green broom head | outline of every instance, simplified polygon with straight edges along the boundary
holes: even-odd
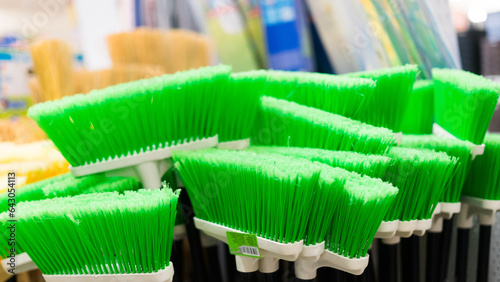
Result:
[[[419,80],[414,83],[413,91],[410,96],[407,109],[402,122],[401,131],[405,134],[431,134],[433,125],[434,115],[434,87],[431,80]]]
[[[268,71],[268,79],[264,93],[265,95],[294,102],[303,105],[323,110],[327,112],[336,114],[351,118],[355,118],[357,113],[362,110],[366,103],[374,93],[376,85],[371,79],[342,77],[331,75],[315,73],[309,73],[278,71]]]
[[[395,141],[395,137],[392,131],[384,128],[380,128],[365,124],[345,117],[295,103],[270,97],[261,97],[261,106],[253,132],[251,141],[252,145],[269,145],[316,148],[331,150],[354,151],[366,154],[377,153],[384,153]]]
[[[398,189],[388,183],[384,182],[380,179],[371,178],[367,176],[362,176],[356,173],[344,171],[345,175],[346,183],[334,211],[335,216],[325,241],[325,247],[329,250],[340,255],[351,258],[356,258],[365,257],[377,231],[384,218],[391,206],[393,206],[398,193]]]
[[[269,154],[273,153],[287,156],[304,158],[309,160],[326,164],[330,166],[337,167],[371,177],[376,178],[383,178],[390,163],[390,158],[379,155],[366,155],[354,152],[344,151],[334,151],[310,148],[290,147],[266,146],[251,146],[248,151],[259,153],[265,153]]]
[[[500,86],[496,83],[477,75],[465,71],[446,69],[432,69],[435,92],[434,98],[436,123],[460,140],[467,140],[475,144],[482,144],[490,122],[495,110],[496,105],[500,95]]]
[[[347,74],[345,76],[353,77],[368,78],[376,81],[376,89],[373,95],[369,97],[364,111],[359,113],[356,119],[375,126],[388,128],[397,132],[401,132],[401,125],[411,94],[418,70],[418,66],[414,65],[400,66],[376,70],[359,72]]]
[[[72,196],[82,194],[86,194],[108,192],[117,192],[122,194],[126,191],[136,191],[140,188],[139,184],[135,178],[116,177],[111,177],[107,178],[102,175],[95,175],[78,178],[74,178],[70,173],[47,179],[28,185],[16,190],[15,201],[16,205],[23,202],[28,202],[54,198]],[[5,259],[9,252],[10,248],[7,240],[11,234],[7,228],[10,223],[6,221],[7,217],[0,220],[0,227],[3,223],[4,227],[0,233],[0,257]],[[1,194],[1,201],[6,210],[10,207],[8,193]],[[17,253],[21,253],[25,250],[22,245],[18,243],[16,250]]]
[[[175,168],[172,167],[163,175],[161,180],[167,184],[171,189],[175,191],[179,189],[180,189],[177,184],[177,180],[175,172]],[[175,221],[175,225],[180,225],[185,224],[182,213],[182,207],[180,203],[179,202],[177,215]]]
[[[462,195],[474,197],[489,200],[500,200],[500,134],[486,134],[485,141],[484,139],[485,149],[484,154],[476,157],[473,162],[471,170],[467,177]]]
[[[18,235],[16,239],[24,246],[26,251],[42,273],[50,275],[88,275],[111,274],[152,273],[164,269],[169,265],[179,191],[174,192],[165,185],[163,189],[131,191],[120,194],[113,192],[97,193],[20,203],[16,211]],[[6,212],[0,216],[7,217]]]
[[[139,189],[139,184],[135,178],[113,177],[106,178],[105,176],[99,174],[77,178],[73,177],[70,173],[68,173],[23,186],[16,190],[15,198],[17,203],[27,201],[32,201],[50,198],[70,196],[87,193],[113,191],[122,192],[126,190],[135,190]],[[0,205],[6,208],[9,198],[8,192],[0,194]]]
[[[470,142],[451,138],[443,138],[433,135],[405,135],[402,139],[400,146],[403,147],[416,148],[431,149],[439,152],[443,152],[450,156],[457,158],[457,164],[453,173],[452,179],[439,199],[440,202],[451,203],[456,203],[460,201],[460,195],[461,195],[465,180],[470,170],[472,163],[472,151],[476,146]]]
[[[394,147],[386,154],[392,159],[385,175],[384,180],[390,182],[399,189],[395,202],[390,208],[383,221],[402,220],[400,221],[423,220],[430,219],[437,205],[442,194],[452,178],[457,159],[449,156],[445,153],[430,150]]]
[[[305,236],[307,223],[309,219],[320,173],[318,168],[304,165],[305,160],[272,156],[259,155],[244,151],[211,150],[189,151],[174,151],[173,156],[175,166],[181,177],[191,200],[196,217],[217,224],[252,234],[281,243],[293,243],[302,240]]]
[[[28,114],[45,132],[73,167],[94,163],[131,154],[158,149],[181,143],[186,139],[206,138],[217,134],[221,108],[217,106],[217,93],[227,82],[231,70],[230,66],[222,66],[208,67],[126,83],[91,92],[85,95],[77,95],[35,105],[29,109]]]
[[[262,70],[232,74],[228,82],[226,90],[222,91],[218,98],[222,109],[219,124],[218,136],[219,142],[225,142],[246,139],[250,138],[251,131],[260,103],[260,98],[262,95],[267,78],[267,72]]]

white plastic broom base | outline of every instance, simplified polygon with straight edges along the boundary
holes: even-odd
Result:
[[[300,279],[307,280],[314,279],[317,274],[317,269],[323,267],[327,267],[336,269],[355,275],[361,275],[364,271],[368,264],[369,260],[369,255],[361,258],[348,258],[325,249],[320,256],[310,257],[301,257],[294,263],[295,273],[296,277]]]
[[[246,149],[250,147],[250,138],[248,138],[246,139],[238,140],[223,142],[218,143],[217,146],[218,149],[240,150],[242,150]]]
[[[218,143],[218,135],[207,138],[192,140],[185,139],[183,143],[163,148],[146,151],[142,151],[124,156],[112,158],[91,164],[87,164],[76,167],[70,167],[72,174],[76,177],[88,175],[97,173],[106,172],[106,176],[116,176],[135,177],[142,183],[145,188],[149,189],[153,189],[161,187],[161,177],[172,165],[171,161],[167,163],[166,159],[171,157],[173,151],[186,150],[197,150],[215,147]]]
[[[15,256],[15,274],[23,273],[29,271],[33,270],[38,269],[38,268],[32,260],[27,253],[22,253]],[[1,264],[5,272],[9,273],[8,270],[12,268],[6,264],[10,263],[10,258],[6,258],[1,261]]]
[[[303,248],[303,241],[286,244],[277,242],[257,236],[258,247],[261,255],[261,259],[236,255],[235,257],[238,271],[241,272],[253,272],[259,270],[264,273],[271,273],[277,271],[279,268],[279,260],[295,261],[297,259]],[[194,221],[196,228],[208,235],[226,243],[227,243],[226,231],[234,232],[243,233],[244,232],[213,223],[194,217]]]
[[[495,215],[500,209],[500,200],[487,200],[474,197],[466,196],[462,196],[461,199],[462,205],[462,209],[458,216],[457,223],[458,228],[472,228],[473,218],[474,214],[479,216],[479,221],[481,225],[493,225],[495,220]]]
[[[435,215],[438,216],[442,217],[445,219],[450,219],[454,216],[452,215],[459,213],[461,208],[461,204],[460,202],[454,203],[440,202],[440,205],[441,209],[439,213],[440,214]]]
[[[98,281],[107,282],[111,281],[122,282],[136,281],[147,282],[172,282],[174,274],[174,267],[171,261],[169,265],[166,269],[153,273],[147,273],[125,274],[114,274],[92,275],[43,275],[46,282],[63,282],[68,281],[79,282]]]
[[[375,238],[389,238],[394,237],[398,229],[399,222],[398,220],[394,220],[392,221],[383,221],[379,227],[375,236]]]

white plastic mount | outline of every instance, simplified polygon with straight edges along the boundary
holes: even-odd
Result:
[[[135,177],[143,184],[144,188],[151,189],[155,189],[161,187],[161,176],[172,166],[172,162],[166,159],[171,157],[173,151],[184,150],[197,150],[215,147],[218,143],[218,136],[217,135],[208,138],[184,140],[181,144],[179,141],[176,145],[146,151],[134,152],[134,153],[112,159],[111,158],[96,163],[88,164],[76,167],[70,167],[72,174],[76,177],[104,172],[107,177],[116,176]]]
[[[453,135],[443,128],[436,123],[434,123],[433,126],[433,134],[443,138],[449,138],[458,139]],[[484,154],[485,144],[477,145],[475,143],[475,145],[471,151],[472,158],[473,160],[476,156]]]
[[[253,272],[258,270],[264,273],[271,273],[277,271],[279,268],[279,260],[295,261],[297,259],[303,248],[303,244],[302,240],[298,242],[286,244],[282,243],[278,243],[261,237],[257,237],[258,246],[261,254],[261,258],[256,258],[241,256],[235,256],[238,272]],[[206,234],[219,240],[227,243],[226,231],[244,233],[240,231],[194,217],[194,221],[196,228],[200,230]]]
[[[33,270],[38,269],[38,268],[31,259],[27,253],[22,253],[15,256],[15,274],[17,274]],[[2,268],[7,272],[12,267],[8,264],[11,263],[10,258],[6,258],[1,261]]]
[[[479,221],[481,225],[493,225],[495,220],[495,216],[496,212],[500,211],[500,200],[488,200],[472,197],[466,196],[462,196],[461,199],[462,204],[462,208],[458,216],[457,223],[458,228],[472,228],[474,214],[479,216]]]
[[[358,275],[362,274],[368,264],[369,259],[368,255],[361,258],[348,258],[324,249],[324,242],[318,244],[309,246],[304,246],[300,255],[294,263],[296,277],[305,280],[310,280],[315,278],[317,274],[317,269],[323,267],[328,267],[344,271],[351,274]]]
[[[245,139],[223,142],[218,143],[217,146],[218,149],[240,150],[246,149],[250,147],[250,138]]]
[[[424,235],[426,231],[430,229],[432,224],[432,219],[427,219],[423,220],[418,220],[404,221],[396,220],[382,223],[377,231],[375,238],[388,239],[394,237],[394,236],[407,238],[413,235],[422,236]]]
[[[87,275],[43,275],[46,282],[63,282],[67,281],[82,282],[99,281],[106,282],[110,281],[123,282],[133,281],[154,282],[172,282],[174,274],[174,268],[172,262],[170,262],[168,267],[164,269],[154,273],[119,274]]]

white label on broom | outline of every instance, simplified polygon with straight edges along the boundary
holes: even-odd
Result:
[[[246,246],[241,246],[240,245],[239,250],[242,254],[249,255],[251,255],[260,256],[258,248],[254,247]]]

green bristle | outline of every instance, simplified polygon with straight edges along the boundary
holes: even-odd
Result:
[[[84,189],[92,185],[94,185],[104,180],[106,178],[102,175],[95,175],[79,178],[75,178],[69,173],[49,178],[33,183],[24,186],[16,189],[16,202],[31,201],[44,199],[78,194]],[[8,192],[0,193],[0,206],[6,207],[9,197]]]
[[[244,72],[231,75],[225,90],[220,92],[219,97],[219,103],[222,110],[219,122],[218,138],[219,142],[223,142],[239,140],[250,138],[251,131],[260,102],[259,100],[262,95],[267,77],[267,73],[261,70],[257,71]]]
[[[107,178],[103,175],[99,175],[99,174],[77,178],[74,177],[69,173],[50,178],[24,186],[16,190],[15,198],[17,203],[27,201],[32,201],[45,199],[49,198],[71,196],[79,194],[98,192],[115,191],[122,192],[126,190],[135,190],[139,189],[139,183],[133,178],[113,177]],[[0,193],[0,205],[6,206],[9,198],[8,192]]]
[[[308,221],[316,192],[319,175],[319,169],[311,167],[304,166],[303,162],[271,156],[264,156],[242,151],[207,150],[189,152],[175,151],[173,155],[175,166],[179,172],[191,200],[196,217],[205,220],[282,243],[291,243],[299,241],[304,238]]]
[[[182,143],[184,139],[212,137],[218,133],[221,108],[217,106],[217,92],[225,86],[231,70],[228,66],[204,67],[203,68],[131,82],[93,91],[88,94],[64,97],[64,99],[33,105],[27,114],[36,121],[58,148],[69,163],[74,167],[149,150],[167,147],[174,144]]]
[[[196,199],[193,205],[197,217],[280,242],[294,242],[304,238],[304,245],[311,245],[327,240],[327,248],[341,255],[351,258],[365,256],[384,215],[396,196],[397,189],[379,179],[374,179],[317,162],[312,162],[302,158],[265,153],[261,151],[257,154],[247,151],[212,150],[189,152],[174,152],[174,159],[186,186],[191,199]],[[297,229],[305,231],[304,237],[297,236],[290,240],[282,240],[282,235],[277,235],[276,229],[280,230],[285,227],[284,231]],[[304,213],[304,217],[288,214],[297,206],[301,207],[306,203],[310,203],[311,214]],[[295,196],[295,200],[284,206],[290,190],[302,193]],[[299,179],[307,181],[307,185],[302,185],[301,189],[296,190]],[[317,186],[311,184],[312,178],[319,171]],[[271,179],[279,183],[266,185]],[[295,221],[284,222],[281,218]]]
[[[408,102],[408,106],[405,113],[401,127],[401,131],[405,134],[431,134],[433,125],[434,115],[434,88],[432,80],[419,80],[414,83],[413,89]]]
[[[339,204],[336,208],[335,213],[335,218],[332,223],[330,231],[326,238],[326,246],[329,250],[349,258],[358,258],[366,256],[367,253],[378,229],[388,211],[394,204],[399,190],[389,184],[382,181],[382,180],[359,175],[351,172],[346,177],[346,184],[343,192],[338,200]]]
[[[15,200],[17,205],[23,202],[28,202],[54,198],[72,196],[82,194],[89,194],[97,192],[114,192],[123,193],[126,191],[136,191],[140,188],[137,180],[133,178],[117,177],[111,177],[107,178],[102,175],[95,175],[78,178],[74,178],[70,173],[58,176],[27,185],[21,188],[16,190]],[[4,254],[1,250],[9,249],[5,239],[9,238],[9,232],[5,226],[6,222],[4,218],[0,223],[4,224],[3,232],[0,232],[0,257],[5,258]],[[0,198],[6,210],[8,207],[8,193],[2,193]],[[18,245],[16,250],[18,254],[23,252],[23,247]]]
[[[164,269],[169,265],[178,197],[179,191],[174,192],[165,186],[163,189],[150,190],[128,191],[121,195],[116,192],[98,193],[20,203],[16,212],[17,220],[17,239],[43,274],[60,275],[150,273]],[[0,217],[6,217],[4,212]]]
[[[172,167],[164,174],[162,178],[162,182],[164,182],[175,191],[179,189],[178,184],[177,186],[177,181],[175,173],[175,168]],[[182,207],[180,203],[179,203],[177,216],[176,217],[175,221],[175,225],[180,225],[185,223],[183,218],[182,211]]]
[[[500,200],[500,134],[486,134],[485,141],[484,139],[485,149],[484,154],[476,157],[472,164],[471,170],[467,177],[464,187],[462,195],[474,197],[489,200]]]
[[[355,118],[357,113],[367,104],[365,102],[374,94],[376,83],[370,79],[341,77],[332,75],[313,73],[309,73],[278,71],[268,71],[268,79],[264,93],[265,95],[294,102],[303,105],[323,110],[327,112],[336,114],[351,118]]]
[[[435,92],[434,98],[436,123],[456,137],[462,140],[467,140],[475,144],[482,144],[485,135],[500,95],[500,85],[480,76],[465,71],[446,69],[432,69]]]
[[[290,147],[264,146],[252,146],[246,150],[261,153],[274,153],[286,156],[299,157],[307,159],[311,161],[315,161],[335,167],[342,168],[348,171],[354,172],[376,178],[382,178],[385,174],[388,166],[390,162],[390,158],[378,155],[364,155],[356,152],[340,151],[334,151],[319,149],[308,148]]]
[[[441,196],[439,202],[454,203],[459,202],[463,186],[470,169],[472,162],[472,156],[471,152],[474,149],[475,145],[467,141],[464,141],[452,138],[443,138],[433,135],[404,135],[400,144],[403,147],[418,148],[431,149],[439,152],[443,152],[450,156],[457,158],[457,164],[453,173],[452,181],[450,181],[444,192]]]
[[[387,154],[392,160],[383,180],[390,182],[399,189],[395,202],[391,207],[385,217],[383,221],[392,221],[398,219],[404,221],[430,219],[439,201],[440,197],[451,180],[458,159],[449,156],[445,153],[422,149],[415,149],[396,147],[392,147]]]
[[[270,97],[261,97],[261,106],[252,135],[252,145],[271,145],[301,147],[318,148],[331,150],[354,151],[367,154],[372,153],[382,153],[386,151],[388,147],[395,142],[395,137],[391,130],[383,128],[379,128],[369,125],[341,116],[291,102]]]
[[[376,89],[373,95],[369,97],[364,111],[359,113],[356,119],[369,124],[376,126],[388,128],[397,132],[401,132],[401,125],[408,103],[416,76],[418,72],[418,66],[414,65],[401,66],[376,70],[359,72],[346,74],[346,76],[353,77],[368,78],[376,81]]]

